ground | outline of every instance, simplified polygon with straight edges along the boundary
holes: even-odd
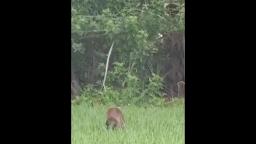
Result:
[[[96,106],[94,107],[88,106],[84,103],[77,105],[72,105],[72,144],[185,144],[184,129],[185,125],[184,121],[185,117],[184,110],[184,99],[180,99],[166,107],[147,107],[129,106],[121,107],[126,121],[126,126],[125,130],[121,130],[117,131],[106,130],[105,123],[106,111],[108,106]]]

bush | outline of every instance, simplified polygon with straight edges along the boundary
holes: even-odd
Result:
[[[90,105],[99,105],[103,104],[105,105],[109,104],[122,105],[136,105],[141,106],[154,105],[159,106],[163,104],[162,91],[161,93],[163,86],[163,80],[159,75],[153,74],[152,73],[152,77],[149,78],[149,80],[144,89],[141,87],[139,79],[134,75],[130,73],[128,73],[126,77],[124,83],[126,84],[120,89],[115,89],[112,87],[106,87],[106,90],[98,89],[92,85],[87,85],[82,91],[79,101],[83,101]]]

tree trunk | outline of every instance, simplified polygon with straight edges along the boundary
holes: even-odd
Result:
[[[73,97],[78,96],[80,95],[81,87],[79,83],[79,80],[77,78],[73,68],[72,67],[71,81],[71,98],[75,98]]]

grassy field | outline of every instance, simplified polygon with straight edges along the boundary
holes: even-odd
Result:
[[[127,106],[122,108],[126,122],[126,129],[117,131],[106,130],[105,125],[105,113],[108,106],[104,106],[90,107],[85,104],[81,103],[80,105],[72,105],[72,144],[185,144],[184,131],[184,100],[178,100],[167,107],[153,107],[145,108],[133,106]]]

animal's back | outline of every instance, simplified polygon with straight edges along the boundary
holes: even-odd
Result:
[[[121,108],[116,107],[112,107],[108,109],[107,114],[107,119],[106,124],[108,129],[110,127],[115,128],[122,128],[124,125],[124,118],[122,113],[120,109]]]

